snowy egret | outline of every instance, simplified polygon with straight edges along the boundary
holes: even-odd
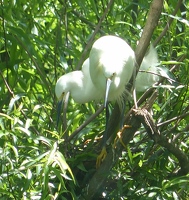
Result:
[[[92,100],[98,99],[100,98],[99,95],[100,94],[96,88],[93,84],[90,78],[89,71],[89,59],[86,59],[84,63],[83,62],[82,70],[74,71],[66,74],[60,77],[57,82],[55,88],[55,93],[59,101],[60,101],[64,100],[65,96],[69,91],[74,101],[78,103],[84,103],[88,102]]]
[[[58,109],[57,126],[58,126],[60,115],[62,101],[64,101],[67,95],[67,93],[70,93],[74,101],[78,103],[86,103],[93,100],[97,100],[101,98],[100,95],[101,94],[92,83],[89,72],[89,59],[86,59],[84,63],[83,62],[82,70],[74,71],[66,74],[60,77],[57,82],[55,88],[55,92],[56,96],[58,99]]]
[[[123,102],[123,96],[125,91],[125,87],[131,78],[134,70],[135,62],[135,56],[134,52],[130,46],[122,39],[116,36],[108,35],[109,36],[104,36],[95,41],[90,52],[89,57],[89,63],[90,73],[91,79],[94,85],[100,92],[104,97],[104,107],[106,107],[106,126],[105,131],[103,137],[102,146],[102,150],[100,154],[97,159],[97,168],[106,156],[107,152],[106,153],[107,128],[108,116],[109,114],[108,109],[108,105],[107,101],[117,101],[120,107],[120,111],[124,107]]]
[[[153,86],[155,83],[159,81],[159,75],[158,77],[159,72],[157,67],[158,65],[158,57],[156,49],[151,45],[150,44],[150,48],[148,53],[144,58],[139,69],[143,71],[141,72],[139,71],[137,75],[135,84],[136,90],[136,92],[142,92]]]
[[[90,71],[90,75],[93,83],[98,90],[104,95],[105,99],[104,105],[106,106],[107,101],[112,101],[117,100],[120,106],[122,102],[122,96],[125,90],[125,86],[129,81],[132,75],[134,70],[135,60],[135,56],[134,52],[128,44],[122,39],[116,36],[108,35],[102,37],[95,41],[90,52],[89,59]]]

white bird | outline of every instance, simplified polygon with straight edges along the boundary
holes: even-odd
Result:
[[[135,56],[134,52],[130,46],[122,39],[116,36],[107,35],[109,36],[104,36],[95,41],[90,52],[89,57],[89,67],[91,79],[94,85],[98,90],[104,97],[104,107],[106,107],[106,128],[103,137],[102,145],[103,147],[101,152],[97,159],[97,163],[96,164],[98,168],[99,166],[106,156],[106,152],[107,128],[108,115],[109,115],[108,111],[108,107],[107,101],[117,101],[120,107],[120,108],[124,107],[123,103],[123,96],[125,91],[125,87],[131,78],[135,67]]]
[[[100,99],[100,93],[93,84],[90,77],[89,70],[89,59],[86,59],[83,64],[82,69],[83,70],[74,71],[66,74],[60,77],[57,82],[55,88],[55,94],[59,101],[61,101],[65,99],[67,93],[70,92],[71,95],[74,101],[78,103],[86,103],[91,101],[94,100]]]
[[[154,84],[159,81],[159,75],[158,77],[159,72],[157,67],[159,63],[158,58],[157,52],[153,45],[150,45],[150,48],[148,53],[144,58],[141,64],[140,68],[141,72],[139,71],[137,75],[135,84],[136,90],[136,92],[142,92],[146,90],[151,87],[153,87]]]
[[[120,106],[122,103],[122,96],[125,90],[125,86],[129,81],[132,75],[134,70],[135,60],[135,56],[134,52],[128,44],[122,39],[118,37],[114,36],[103,36],[94,43],[90,52],[89,58],[84,63],[81,71],[76,71],[66,74],[59,78],[56,84],[55,89],[55,93],[60,103],[65,99],[67,93],[69,92],[76,103],[85,103],[94,100],[100,100],[105,98],[104,105],[106,106],[108,101],[112,101],[117,100]],[[104,159],[102,154],[99,160]],[[106,136],[104,140],[106,143]],[[61,103],[58,104],[61,105]]]
[[[58,99],[57,118],[57,127],[58,127],[60,116],[62,104],[65,100],[68,93],[70,93],[74,101],[78,103],[85,103],[89,102],[93,100],[98,100],[103,97],[100,97],[101,94],[96,88],[93,84],[90,77],[89,68],[89,59],[86,59],[83,64],[82,69],[83,70],[74,71],[66,74],[60,77],[57,82],[55,88],[55,92],[56,96]]]
[[[108,101],[112,101],[117,100],[120,106],[122,103],[122,96],[125,90],[125,86],[129,81],[132,75],[134,70],[135,60],[135,56],[134,52],[128,44],[122,39],[116,36],[108,35],[109,36],[104,36],[95,41],[90,52],[89,59],[89,63],[90,73],[91,79],[95,87],[104,95],[105,101],[105,107],[107,102]]]

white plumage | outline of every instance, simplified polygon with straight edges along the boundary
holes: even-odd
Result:
[[[105,102],[105,106],[107,100],[112,101],[116,100],[120,103],[123,94],[125,90],[125,86],[129,81],[133,73],[135,62],[135,56],[134,52],[128,44],[122,39],[116,36],[107,35],[109,36],[104,36],[95,41],[90,52],[89,59],[89,63],[90,73],[91,79],[96,88],[105,96],[106,93]]]
[[[60,77],[57,82],[55,88],[55,93],[59,101],[64,100],[64,98],[69,91],[71,95],[75,102],[80,103],[85,103],[90,101],[95,100],[100,98],[100,95],[98,91],[94,86],[90,78],[89,71],[89,59],[86,59],[84,63],[83,62],[82,70],[74,71],[66,74]]]
[[[159,74],[157,66],[158,66],[158,57],[156,49],[151,45],[150,44],[150,48],[148,53],[144,58],[141,64],[140,69],[143,72],[138,72],[136,79],[135,85],[137,93],[138,92],[142,92],[153,86],[158,80],[159,82],[159,76],[155,74]]]

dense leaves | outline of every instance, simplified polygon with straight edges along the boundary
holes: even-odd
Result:
[[[57,101],[54,94],[54,87],[58,77],[63,74],[80,68],[84,60],[88,55],[93,41],[102,35],[109,34],[117,35],[125,39],[135,51],[146,23],[151,1],[135,0],[122,1],[118,0],[108,2],[107,0],[95,1],[60,1],[5,1],[1,0],[0,14],[1,18],[0,37],[0,184],[0,199],[85,199],[89,193],[88,187],[98,171],[95,167],[96,158],[100,150],[100,138],[105,126],[105,116],[103,111],[85,127],[78,130],[78,127],[100,108],[102,102],[91,102],[84,105],[79,105],[69,98],[68,106],[65,120],[62,113],[61,120],[64,125],[56,126],[56,111]],[[169,70],[168,78],[163,78],[157,87],[158,96],[152,104],[152,116],[160,134],[166,139],[162,142],[156,142],[147,132],[146,128],[138,122],[136,131],[132,133],[134,135],[125,147],[117,148],[120,152],[115,152],[115,146],[109,145],[108,150],[113,156],[111,169],[105,167],[105,172],[101,179],[103,183],[93,195],[94,199],[187,199],[189,191],[188,184],[189,178],[187,170],[183,170],[179,156],[188,167],[189,106],[188,93],[189,78],[188,53],[189,30],[188,13],[189,5],[187,1],[168,0],[164,2],[160,18],[150,41],[156,45],[161,66]],[[141,101],[141,107],[150,99],[153,94],[148,92]],[[126,101],[127,113],[133,105],[133,100]],[[116,135],[117,127],[112,126],[112,135]],[[138,99],[143,94],[137,94]],[[114,103],[111,107],[113,113]],[[175,154],[175,149],[180,149]]]

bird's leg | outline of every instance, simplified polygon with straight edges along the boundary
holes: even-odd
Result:
[[[124,103],[121,113],[120,128],[118,132],[117,133],[116,137],[114,141],[113,147],[114,147],[115,149],[117,140],[118,138],[120,142],[126,149],[126,146],[123,141],[122,139],[122,135],[123,131],[127,128],[128,128],[132,127],[128,125],[124,125],[124,115],[125,109],[125,105]]]
[[[96,168],[98,169],[103,161],[107,155],[106,146],[103,146],[103,147],[100,154],[98,155],[96,163]]]
[[[122,135],[123,131],[127,128],[128,128],[132,127],[129,125],[125,125],[121,128],[123,129],[120,129],[117,133],[117,135],[114,141],[113,147],[115,148],[116,146],[117,139],[119,138],[120,143],[122,144],[125,149],[126,147],[126,146],[123,141],[122,139]]]
[[[105,158],[107,154],[106,148],[107,134],[107,130],[110,113],[109,110],[108,101],[106,104],[106,122],[105,131],[103,135],[102,142],[102,149],[100,154],[98,155],[96,163],[96,168],[100,168],[99,167]]]

